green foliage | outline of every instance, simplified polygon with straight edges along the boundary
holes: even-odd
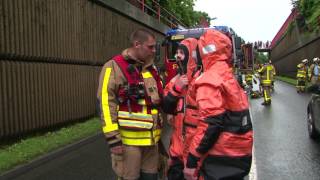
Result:
[[[298,7],[299,3],[299,0],[291,0],[291,3],[293,7],[294,8]]]
[[[314,13],[308,18],[307,23],[313,32],[314,31],[318,31],[320,27],[320,9],[316,9]],[[318,7],[320,8],[320,4]]]
[[[266,54],[259,52],[258,51],[255,55],[256,59],[256,62],[262,64],[267,62],[268,60],[268,56]]]
[[[159,4],[166,9],[174,13],[175,16],[179,19],[185,24],[189,27],[196,26],[198,25],[201,17],[203,17],[209,22],[210,22],[210,18],[208,14],[204,12],[199,11],[195,11],[193,8],[194,4],[196,0],[159,0]]]
[[[97,133],[97,132],[101,131],[101,126],[98,118],[94,118],[84,122],[80,123],[67,127],[65,127],[57,131],[51,132],[45,133],[47,134],[31,137],[29,137],[11,145],[2,145],[0,152],[0,174],[4,173],[3,172],[16,166],[30,161],[41,155],[45,154],[58,148],[66,145],[81,139]]]
[[[305,25],[305,29],[307,29],[311,32],[318,30],[319,30],[320,22],[320,1],[318,0],[292,0],[293,2],[293,6],[297,8],[306,21]]]
[[[291,22],[288,27],[286,31],[286,33],[287,33],[291,34],[295,26],[296,25],[292,22]]]

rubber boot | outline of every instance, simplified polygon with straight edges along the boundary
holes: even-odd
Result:
[[[267,106],[271,105],[271,100],[270,100],[266,102],[264,100],[263,104],[262,102],[261,105]]]
[[[147,173],[141,172],[140,175],[140,179],[138,180],[158,180],[158,174],[156,173]]]
[[[173,162],[169,167],[167,174],[167,179],[170,180],[184,180],[184,176],[183,172],[184,166],[183,162],[176,158],[176,159],[171,162]]]

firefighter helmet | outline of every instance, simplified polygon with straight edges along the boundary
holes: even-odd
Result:
[[[303,59],[302,62],[303,63],[305,64],[308,63],[308,59]]]

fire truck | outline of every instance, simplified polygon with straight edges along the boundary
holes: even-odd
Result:
[[[232,40],[233,48],[233,60],[232,58],[233,67],[240,67],[243,57],[241,48],[241,44],[243,41],[240,37],[239,38],[233,30],[233,29],[227,26],[215,26],[206,28],[182,29],[175,29],[169,30],[166,34],[165,40],[164,40],[162,44],[165,48],[164,65],[166,70],[165,75],[165,81],[166,83],[170,81],[177,73],[178,66],[176,62],[175,55],[178,46],[181,41],[187,38],[194,38],[199,39],[202,34],[209,29],[213,29],[218,30],[222,32],[228,36]]]

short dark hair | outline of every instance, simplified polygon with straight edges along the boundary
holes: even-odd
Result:
[[[147,41],[149,37],[151,37],[155,39],[155,35],[149,31],[145,29],[137,29],[139,30],[135,30],[130,36],[130,43],[133,45],[134,42],[137,41],[143,42]]]

